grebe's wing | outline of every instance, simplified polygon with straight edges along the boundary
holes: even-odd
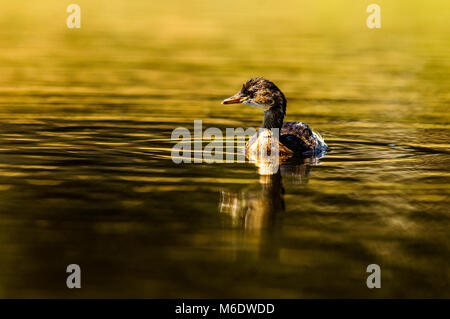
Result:
[[[300,122],[284,122],[280,134],[280,142],[288,148],[296,153],[303,153],[313,151],[313,152],[325,149],[327,147],[322,138],[318,134],[313,132],[306,123]]]

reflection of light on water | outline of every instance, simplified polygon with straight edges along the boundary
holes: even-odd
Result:
[[[0,191],[4,191],[8,190],[13,186],[11,185],[0,185]]]

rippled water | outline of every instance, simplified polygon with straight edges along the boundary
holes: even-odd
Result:
[[[65,6],[57,1],[47,0],[38,5],[22,1],[7,4],[0,14],[0,271],[0,297],[450,297],[449,179],[450,31],[448,2],[379,1],[383,11],[383,28],[377,31],[365,28],[365,3],[344,2],[341,8],[335,2],[257,1],[238,2],[176,1],[166,3],[79,1],[82,11],[82,29],[70,30],[65,27]],[[203,120],[203,127],[259,127],[263,114],[249,107],[220,105],[220,101],[236,92],[247,78],[263,75],[278,84],[288,98],[287,120],[302,120],[324,136],[330,150],[318,162],[307,160],[282,166],[280,175],[259,176],[254,164],[174,164],[171,159],[172,130],[181,126],[193,131],[193,120]],[[73,291],[65,288],[67,264],[78,263],[82,269],[82,289]],[[370,290],[366,287],[366,266],[375,263],[382,267],[382,289]]]

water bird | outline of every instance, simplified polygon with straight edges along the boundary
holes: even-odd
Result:
[[[287,101],[284,95],[278,87],[272,82],[264,78],[259,77],[250,79],[244,83],[241,90],[234,95],[222,101],[222,104],[235,104],[240,103],[252,106],[260,109],[264,111],[264,118],[262,128],[248,140],[245,149],[248,158],[255,157],[261,147],[268,149],[268,154],[270,154],[270,142],[272,135],[272,129],[279,129],[279,150],[280,160],[288,159],[294,156],[319,156],[325,152],[327,145],[319,134],[312,131],[306,123],[300,122],[284,122],[284,118],[286,114]]]

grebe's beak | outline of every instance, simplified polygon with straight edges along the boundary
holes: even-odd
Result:
[[[247,99],[248,99],[248,96],[243,96],[239,93],[238,93],[233,96],[222,101],[222,104],[236,104],[241,103]]]

